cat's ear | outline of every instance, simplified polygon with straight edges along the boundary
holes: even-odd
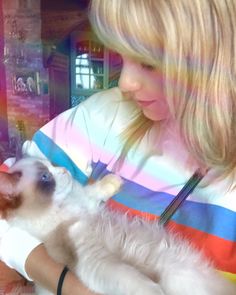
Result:
[[[0,193],[1,197],[6,197],[8,198],[15,195],[16,191],[15,192],[16,186],[16,184],[19,180],[21,176],[21,173],[19,172],[12,173],[10,174],[6,172],[0,172]]]
[[[12,182],[10,174],[9,174],[5,172],[0,172],[0,191],[1,197],[4,197],[6,195],[10,195],[12,194],[14,190],[13,186],[13,182]]]
[[[0,172],[0,218],[6,218],[8,210],[16,208],[20,206],[21,201],[21,197],[16,192],[16,184],[21,176],[21,173],[16,172],[11,174],[4,172]]]

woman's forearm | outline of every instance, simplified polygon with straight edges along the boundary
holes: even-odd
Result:
[[[56,294],[57,287],[59,278],[64,267],[65,266],[56,262],[48,255],[46,250],[43,244],[41,244],[32,251],[28,257],[26,261],[25,268],[28,275],[34,280],[44,287],[49,290],[53,293]],[[95,295],[95,293],[91,292],[88,288],[84,286],[80,280],[72,273],[68,272],[65,277],[62,288],[62,295]]]

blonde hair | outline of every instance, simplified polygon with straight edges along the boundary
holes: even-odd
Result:
[[[161,68],[165,77],[165,86],[166,98],[172,115],[178,125],[183,141],[191,155],[200,165],[222,169],[222,174],[228,175],[236,168],[236,0],[98,0],[92,0],[90,7],[90,19],[95,31],[104,44],[113,50],[142,62]],[[143,134],[148,129],[144,127]],[[132,142],[132,137],[127,140]],[[145,124],[149,128],[150,124]],[[133,129],[132,134],[136,134]]]

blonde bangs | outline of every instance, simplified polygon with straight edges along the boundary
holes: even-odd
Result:
[[[95,32],[103,43],[112,50],[126,56],[129,56],[136,60],[141,61],[154,66],[160,65],[160,60],[158,61],[157,57],[160,56],[160,52],[162,47],[162,41],[158,32],[156,24],[159,18],[157,17],[153,17],[152,2],[154,1],[143,1],[135,2],[137,1],[107,0],[97,0],[91,2],[90,9],[90,14],[89,14],[91,23]]]

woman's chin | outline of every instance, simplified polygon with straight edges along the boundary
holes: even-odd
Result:
[[[153,121],[161,121],[169,119],[170,114],[166,112],[163,112],[146,109],[144,109],[142,110],[145,117]]]

